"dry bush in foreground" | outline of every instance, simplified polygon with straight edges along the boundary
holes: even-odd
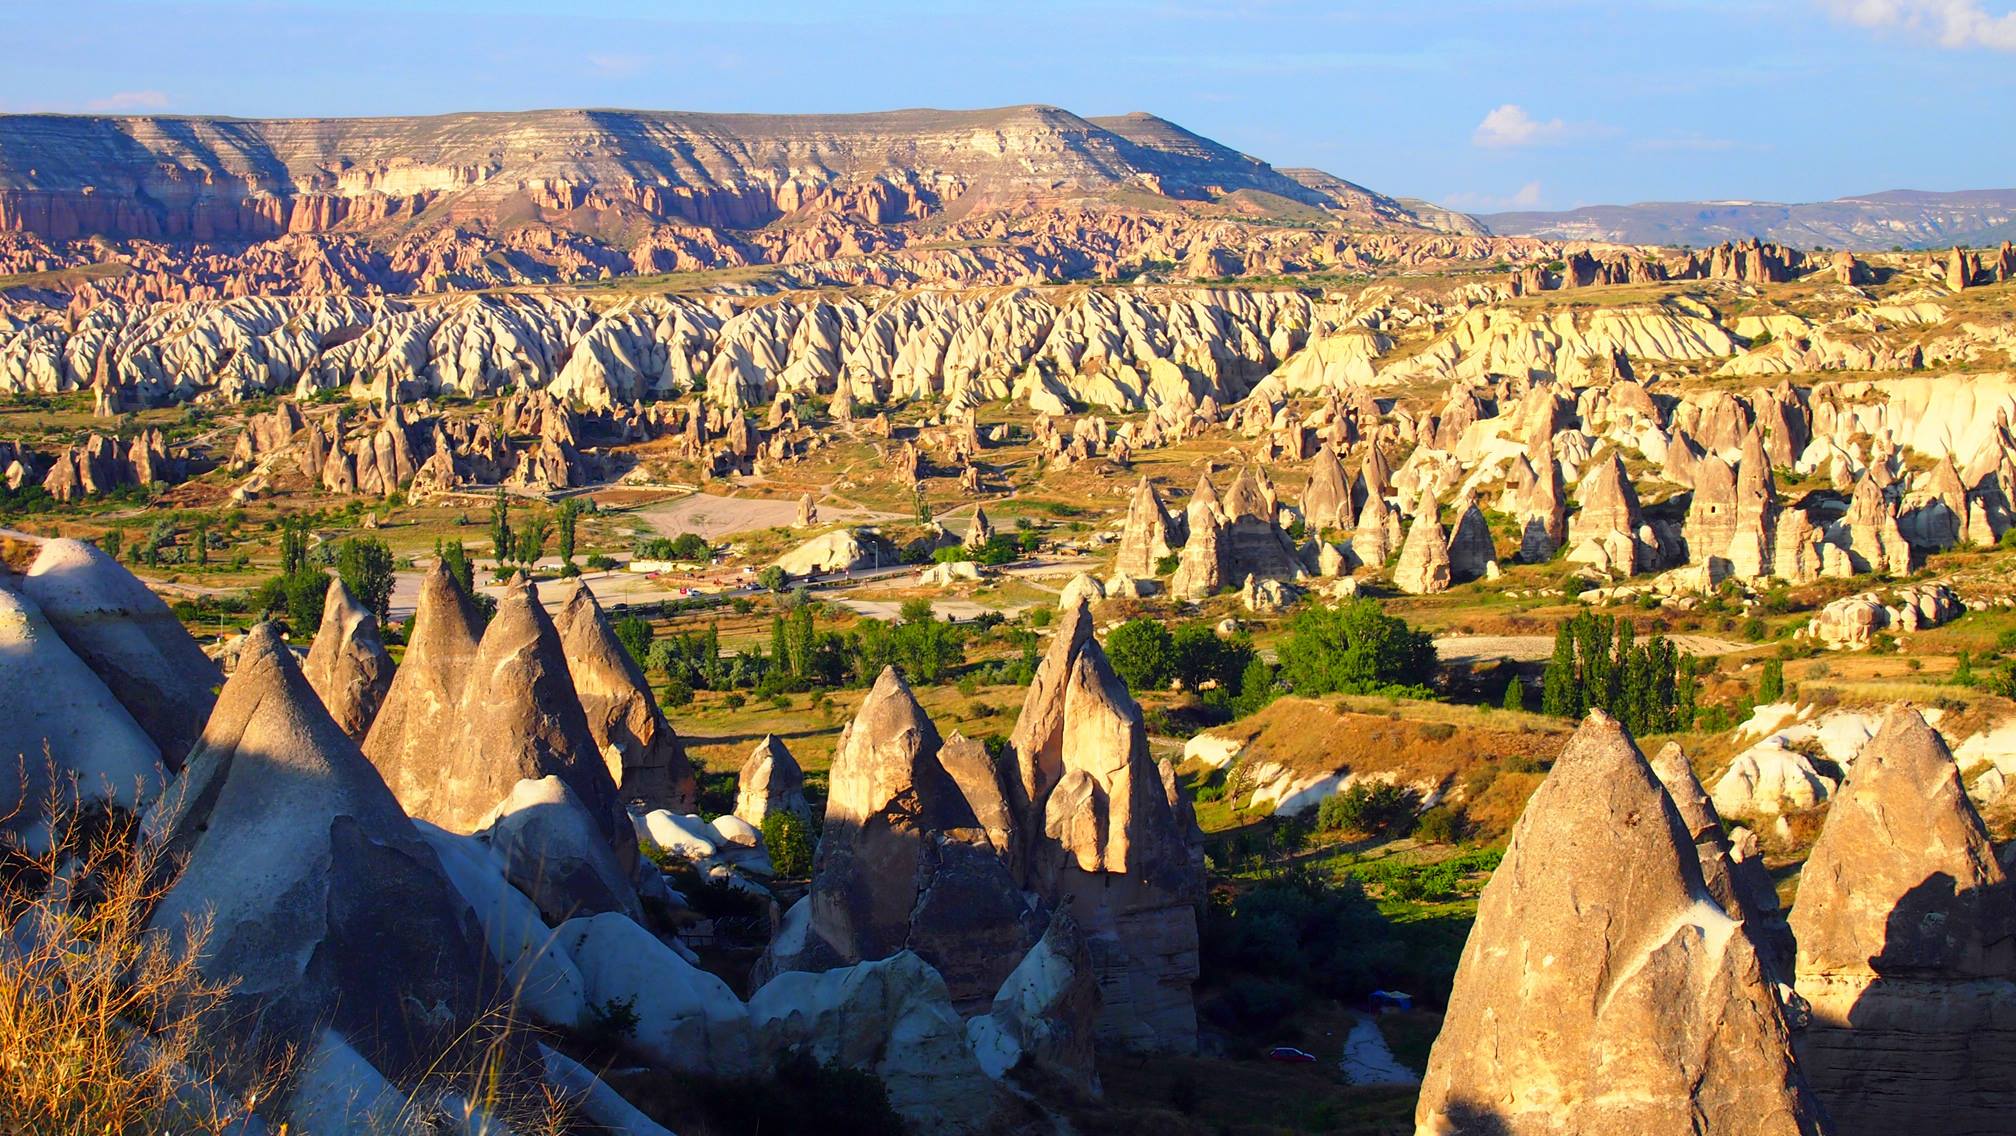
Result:
[[[195,963],[210,927],[192,923],[174,937],[148,934],[147,919],[162,888],[157,858],[136,846],[131,820],[95,812],[82,817],[52,804],[53,850],[39,855],[0,847],[0,1131],[99,1134],[154,1132],[220,1133],[237,1124],[282,1082],[289,1061],[284,1053],[252,1061],[225,1050],[214,1028],[231,988],[202,976]]]

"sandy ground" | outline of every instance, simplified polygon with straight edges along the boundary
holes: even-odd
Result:
[[[797,521],[798,507],[796,500],[728,497],[704,493],[695,494],[641,509],[634,514],[664,536],[674,536],[693,532],[712,542],[726,535],[776,527],[790,527]],[[839,507],[822,501],[817,512],[821,524],[899,519],[901,515],[854,508]]]
[[[1457,636],[1436,637],[1435,645],[1439,659],[1445,663],[1469,662],[1488,659],[1505,658],[1518,662],[1535,662],[1547,660],[1553,653],[1554,637],[1541,635],[1519,636]],[[1680,634],[1668,636],[1682,653],[1699,656],[1728,654],[1749,649],[1755,645],[1738,643],[1703,635]]]

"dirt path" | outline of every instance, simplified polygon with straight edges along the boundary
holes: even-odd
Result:
[[[796,500],[730,497],[706,493],[696,493],[675,500],[638,509],[634,514],[664,536],[674,536],[691,532],[711,541],[730,534],[775,527],[789,527],[797,521],[798,505]],[[822,502],[819,507],[819,519],[822,524],[900,519],[902,515],[857,508],[841,508]]]
[[[1547,660],[1553,652],[1554,637],[1542,635],[1512,636],[1476,636],[1456,635],[1436,637],[1435,645],[1439,659],[1445,664],[1504,658],[1519,662],[1535,662]],[[1749,649],[1754,646],[1697,634],[1679,634],[1667,636],[1682,653],[1696,656],[1729,654]]]
[[[1361,1016],[1354,1023],[1346,1039],[1340,1069],[1350,1084],[1362,1086],[1386,1085],[1393,1086],[1412,1086],[1420,1084],[1419,1077],[1394,1057],[1374,1019]]]

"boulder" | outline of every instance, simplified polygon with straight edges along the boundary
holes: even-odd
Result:
[[[732,1078],[756,1075],[768,1067],[760,1058],[748,1010],[723,980],[693,965],[630,918],[615,912],[568,920],[557,932],[558,941],[579,968],[589,1006],[626,1005],[636,1014],[637,1026],[629,1041],[658,1068],[709,1077]]]
[[[738,775],[738,794],[734,815],[760,830],[766,817],[775,812],[789,812],[809,822],[812,812],[803,794],[803,772],[781,740],[773,734],[766,734],[742,766]]]
[[[53,792],[63,808],[101,803],[133,813],[159,796],[168,778],[158,747],[97,676],[60,637],[32,600],[0,579],[0,690],[8,691],[7,712],[0,720],[0,834],[0,844],[19,839],[32,855],[49,850],[51,818],[43,814]]]
[[[642,912],[627,870],[618,863],[596,818],[561,778],[552,775],[519,781],[501,805],[487,832],[491,849],[511,884],[534,901],[546,922],[554,926],[583,913],[619,912],[637,918]]]
[[[1823,1122],[1793,1055],[1791,1034],[1750,941],[1707,891],[1693,839],[1651,768],[1619,722],[1596,710],[1577,731],[1517,823],[1503,860],[1481,897],[1477,919],[1462,955],[1444,1023],[1433,1048],[1415,1113],[1416,1131],[1542,1134],[1656,1132],[1817,1135]]]
[[[2006,1072],[2016,1065],[2016,899],[1944,742],[1915,709],[1901,705],[1892,709],[1856,759],[1808,858],[1790,922],[1797,944],[1797,988],[1813,1014],[1800,1055],[1815,1088],[1847,1136],[1914,1131],[1971,1134],[2006,1131],[2016,1089]]]
[[[773,1059],[796,1052],[815,1061],[873,1073],[885,1084],[892,1106],[920,1136],[967,1136],[987,1131],[1000,1106],[999,1091],[983,1072],[967,1043],[966,1028],[937,972],[914,952],[902,951],[888,958],[819,973],[783,972],[759,988],[749,1001],[748,1014],[762,1052]]]
[[[481,928],[492,961],[505,977],[517,1006],[541,1024],[570,1029],[578,1026],[587,1008],[581,977],[575,964],[555,943],[554,935],[535,903],[506,879],[502,867],[480,838],[450,833],[420,820],[414,825],[436,854],[451,883],[473,912]]]
[[[257,1031],[262,1041],[312,1046],[323,1028],[331,1030],[395,1083],[410,1085],[433,1064],[474,1043],[468,1031],[499,1000],[481,929],[437,859],[371,766],[323,708],[271,623],[250,631],[239,660],[181,777],[146,818],[143,836],[183,869],[152,912],[150,926],[173,938],[192,920],[208,920],[212,928],[198,963],[206,978],[234,983],[226,1027]]]
[[[625,802],[638,807],[692,811],[697,795],[695,773],[677,734],[660,709],[639,666],[619,640],[591,591],[578,582],[555,621],[572,683],[593,740]]]
[[[335,721],[354,742],[364,742],[394,678],[394,665],[381,640],[376,616],[358,600],[341,580],[333,580],[327,590],[321,625],[301,669]]]
[[[180,771],[184,757],[201,734],[215,700],[212,688],[222,679],[217,668],[165,604],[121,565],[87,542],[65,539],[46,540],[19,589],[36,604],[57,634],[98,677],[156,745],[169,772]]]
[[[1069,911],[1054,915],[1042,939],[1031,949],[1004,982],[987,1014],[974,1017],[967,1025],[969,1041],[983,1071],[997,1081],[1025,1062],[1094,1096],[1100,1091],[1094,1056],[1095,1029],[1100,1000],[1089,947]]]

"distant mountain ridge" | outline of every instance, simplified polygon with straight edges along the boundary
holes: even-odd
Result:
[[[1752,237],[1793,246],[1861,249],[1922,248],[1956,245],[1991,245],[2016,237],[2016,188],[1946,192],[1901,190],[1802,204],[1745,201],[1649,203],[1589,206],[1561,212],[1509,212],[1478,215],[1476,219],[1496,235],[1624,243],[1703,246]]]
[[[1036,105],[984,110],[909,110],[847,115],[762,115],[579,109],[340,119],[250,119],[168,116],[0,115],[0,231],[26,231],[45,238],[250,239],[375,226],[449,214],[459,224],[580,210],[649,221],[752,230],[794,214],[828,211],[872,224],[903,223],[952,209],[1046,197],[1119,197],[1146,193],[1177,201],[1206,201],[1243,191],[1416,229],[1419,221],[1398,203],[1338,179],[1329,191],[1149,114],[1087,119],[1056,107]]]

